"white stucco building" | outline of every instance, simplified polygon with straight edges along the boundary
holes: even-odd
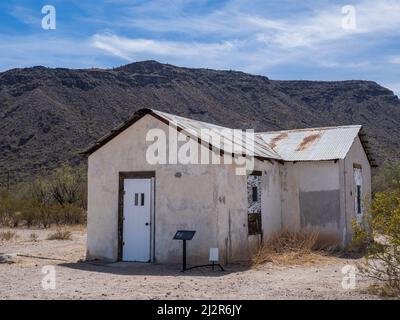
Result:
[[[242,152],[235,152],[235,142],[220,133],[225,128],[149,109],[142,109],[135,113],[132,118],[101,139],[85,152],[88,156],[88,219],[87,258],[114,261],[120,260],[165,263],[176,263],[181,261],[182,250],[180,242],[172,239],[177,230],[197,230],[193,240],[188,242],[188,258],[191,263],[207,263],[209,248],[219,248],[220,262],[227,263],[247,259],[260,243],[276,232],[283,230],[318,229],[320,240],[328,243],[344,245],[348,244],[352,235],[351,224],[354,219],[361,219],[363,212],[363,200],[370,197],[372,160],[368,152],[362,127],[358,125],[256,133],[253,141],[254,153],[245,148]],[[197,157],[221,158],[220,164],[201,161],[194,163],[187,159],[185,163],[170,161],[180,146],[189,142],[198,147]],[[164,146],[166,157],[160,156],[160,150],[155,154],[168,163],[154,163],[149,157],[157,143]],[[213,136],[225,137],[223,146],[216,146],[202,135],[201,129],[209,129]],[[244,158],[251,159],[252,168],[243,174],[237,174]],[[166,141],[156,141],[154,133],[166,132]],[[184,141],[173,142],[171,131],[175,131]],[[231,164],[224,162],[228,155],[233,159]]]

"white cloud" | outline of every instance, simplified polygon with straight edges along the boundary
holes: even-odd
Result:
[[[90,42],[93,47],[106,51],[109,54],[114,55],[129,62],[140,60],[152,59],[184,66],[206,66],[214,68],[223,68],[227,65],[232,64],[236,65],[241,62],[237,60],[238,56],[242,56],[241,50],[247,47],[241,42],[236,40],[211,43],[172,41],[162,41],[147,39],[121,37],[112,34],[97,34],[92,37]]]
[[[162,33],[173,32],[186,33],[192,35],[211,35],[230,36],[235,38],[243,36],[247,38],[251,35],[258,34],[258,39],[269,44],[284,48],[307,47],[329,41],[330,42],[372,33],[396,32],[400,27],[400,0],[362,0],[354,3],[356,22],[356,28],[352,30],[342,28],[342,22],[346,15],[342,13],[342,5],[329,5],[322,9],[318,8],[311,12],[301,12],[296,16],[291,15],[288,19],[267,18],[268,13],[251,14],[246,12],[247,2],[243,1],[234,1],[235,5],[228,4],[225,8],[214,11],[205,16],[189,16],[182,14],[178,14],[160,18],[134,18],[126,17],[118,23],[150,31]]]
[[[289,21],[273,21],[259,17],[253,17],[246,19],[252,24],[261,28],[265,33],[263,38],[260,30],[259,39],[271,44],[271,43],[284,48],[309,47],[314,47],[326,43],[331,43],[345,41],[349,38],[357,39],[363,35],[378,34],[381,36],[388,32],[397,32],[400,27],[400,1],[389,0],[377,1],[365,0],[367,1],[361,1],[353,6],[355,10],[355,29],[347,29],[343,27],[343,23],[346,16],[341,10],[342,6],[335,5],[318,11],[312,16],[300,16],[297,20]]]
[[[39,28],[41,25],[42,14],[41,16],[39,9],[36,13],[34,10],[18,5],[13,8],[8,12],[6,12],[23,23],[26,24]]]
[[[388,62],[394,64],[400,64],[400,55],[398,56],[393,56],[388,58]]]
[[[186,35],[178,38],[189,40],[169,41],[152,39],[151,36],[139,38],[122,37],[115,34],[96,34],[91,39],[92,45],[127,61],[145,57],[153,58],[170,62],[193,61],[190,65],[196,65],[199,60],[211,67],[230,66],[248,71],[260,72],[266,67],[293,61],[297,59],[312,60],[324,67],[364,68],[368,66],[367,59],[344,63],[339,59],[335,61],[336,57],[348,54],[360,45],[368,48],[369,42],[365,37],[379,38],[388,33],[393,33],[400,29],[400,1],[394,0],[361,0],[354,3],[357,26],[353,31],[342,28],[343,14],[339,5],[329,5],[322,8],[316,8],[311,13],[303,11],[285,18],[271,18],[261,12],[255,14],[246,10],[248,6],[244,0],[236,0],[204,16],[182,14],[180,6],[185,5],[183,0],[173,6],[173,14],[159,16],[161,10],[159,4],[143,5],[139,9],[146,12],[146,17],[151,17],[152,10],[156,10],[157,14],[154,18],[136,18],[126,17],[118,20],[118,24],[142,29],[149,33],[166,34],[173,32]],[[221,43],[214,39],[225,39]]]
[[[383,77],[389,63],[400,64],[400,56],[395,54],[383,60],[375,51],[380,42],[398,34],[400,27],[400,0],[351,0],[356,10],[357,26],[356,30],[344,30],[341,25],[343,16],[340,5],[314,1],[306,7],[296,4],[286,12],[280,12],[277,5],[273,5],[273,10],[268,10],[264,0],[255,0],[251,7],[246,0],[231,0],[222,5],[199,7],[198,12],[195,5],[206,0],[178,0],[173,2],[161,0],[133,2],[126,0],[108,0],[107,3],[123,5],[112,19],[99,8],[95,15],[90,14],[91,6],[84,4],[86,15],[76,17],[100,29],[87,39],[47,39],[38,34],[36,38],[14,37],[0,37],[0,50],[7,53],[0,62],[0,67],[8,65],[21,65],[21,61],[32,64],[81,66],[94,65],[99,61],[107,61],[107,64],[153,59],[188,67],[207,67],[219,69],[237,69],[253,73],[270,74],[274,67],[285,68],[291,74],[300,75],[303,71],[315,78],[319,77],[318,72],[329,69],[339,77],[364,77],[373,78],[377,75]],[[16,6],[14,12],[15,16],[22,17],[26,16],[30,23],[39,25],[41,21],[31,20],[31,15]],[[27,47],[30,53],[30,59],[25,59]],[[297,13],[292,10],[297,7],[302,8]],[[396,71],[390,70],[393,78]],[[119,30],[125,32],[123,37]]]
[[[395,95],[396,94],[400,99],[400,82],[396,83],[394,83],[382,84],[386,87],[393,91]]]
[[[227,41],[220,43],[200,43],[192,42],[192,43],[168,41],[159,41],[148,39],[133,39],[110,34],[106,35],[97,34],[92,37],[92,42],[94,46],[103,49],[119,56],[125,59],[130,60],[134,59],[136,54],[142,53],[147,54],[151,54],[163,56],[189,56],[195,56],[204,55],[211,56],[228,53],[235,48],[234,42]]]

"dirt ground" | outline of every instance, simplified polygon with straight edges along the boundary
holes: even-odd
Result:
[[[13,229],[18,238],[0,242],[0,299],[375,299],[379,298],[368,293],[367,289],[371,282],[357,273],[355,289],[343,289],[342,284],[343,277],[342,268],[346,265],[355,265],[357,260],[326,257],[308,265],[288,266],[279,266],[267,264],[257,268],[249,268],[243,265],[228,265],[225,272],[211,270],[207,268],[189,271],[182,273],[179,265],[168,266],[153,264],[127,263],[92,263],[84,262],[86,236],[84,228],[74,228],[72,232],[72,240],[46,240],[47,236],[55,230]],[[47,282],[42,279],[53,274],[51,270],[55,270],[55,288],[51,287],[54,282]],[[39,237],[36,241],[30,239],[33,232]],[[50,286],[46,291],[43,287],[42,282]]]

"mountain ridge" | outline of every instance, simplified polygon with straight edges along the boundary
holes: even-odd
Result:
[[[84,159],[77,152],[84,149],[129,117],[138,109],[147,107],[225,126],[245,129],[251,128],[257,131],[265,131],[356,124],[363,124],[378,162],[399,160],[400,136],[400,100],[392,91],[372,81],[358,80],[331,81],[287,80],[272,80],[264,76],[248,74],[240,71],[184,68],[149,60],[130,64],[111,69],[92,68],[88,69],[49,68],[41,66],[11,69],[0,73],[0,166],[0,184],[8,175],[13,180],[20,180],[35,174],[43,174],[67,161],[73,164],[85,163]]]

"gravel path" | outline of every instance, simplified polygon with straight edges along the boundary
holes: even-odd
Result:
[[[378,298],[367,293],[367,287],[372,283],[368,280],[356,274],[356,289],[342,289],[342,267],[348,264],[354,265],[357,261],[330,257],[307,266],[282,266],[266,265],[252,270],[240,265],[229,265],[224,272],[199,269],[181,273],[177,265],[167,266],[152,264],[129,263],[97,264],[84,262],[86,234],[84,230],[73,230],[72,240],[46,240],[47,235],[55,230],[35,230],[20,229],[14,230],[19,237],[13,240],[0,242],[0,254],[4,257],[9,256],[0,265],[0,299],[374,299]],[[46,275],[42,272],[43,266],[54,266],[55,274],[55,289],[43,290],[42,281]],[[38,241],[30,240],[30,233],[36,233],[39,237]],[[3,263],[8,261],[13,263]]]

